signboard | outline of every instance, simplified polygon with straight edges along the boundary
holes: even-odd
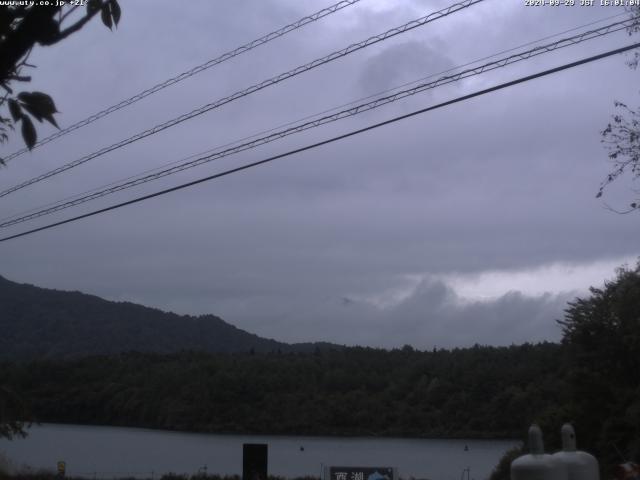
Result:
[[[268,444],[243,444],[243,471],[242,480],[267,480],[268,470]]]
[[[391,467],[335,467],[333,466],[328,469],[329,476],[324,480],[395,480],[395,470]]]
[[[59,476],[64,476],[66,471],[66,463],[63,461],[58,461],[57,464],[57,472]]]

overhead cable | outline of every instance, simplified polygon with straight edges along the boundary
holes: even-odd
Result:
[[[113,183],[102,189],[33,211],[27,214],[0,222],[0,228],[5,228],[69,208],[130,188],[216,160],[264,145],[288,136],[362,113],[422,92],[503,67],[563,48],[620,31],[628,27],[633,20],[625,20],[546,44],[450,75],[441,77],[434,81],[418,85],[347,109],[287,128],[253,140],[181,163],[174,166],[120,183]]]
[[[158,125],[92,153],[0,192],[0,197],[2,197],[83,164],[98,157],[176,125],[238,99],[244,97],[310,70],[380,42],[422,26],[476,4],[485,0],[464,0],[448,7],[391,29],[385,32],[349,46],[306,64],[295,68],[208,104],[168,121]]]
[[[133,199],[70,218],[6,237],[0,238],[0,243],[42,231],[104,213],[180,190],[242,171],[286,157],[354,136],[384,126],[431,111],[464,101],[499,90],[572,68],[640,47],[640,42],[609,51],[550,69],[503,83],[459,97],[378,123],[299,148],[292,150],[215,174]]]
[[[189,78],[210,68],[256,48],[327,16],[356,3],[361,0],[343,0],[312,14],[304,17],[294,22],[234,49],[204,63],[140,92],[133,96],[96,113],[65,128],[60,130],[36,143],[33,148],[36,148],[92,123],[114,112],[131,105],[163,89]],[[25,147],[3,158],[7,162],[29,151],[31,151]]]

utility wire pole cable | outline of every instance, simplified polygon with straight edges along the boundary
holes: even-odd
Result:
[[[1,198],[14,192],[83,164],[93,159],[159,132],[243,97],[247,96],[305,72],[370,46],[440,19],[476,4],[485,0],[465,0],[441,10],[389,30],[381,34],[370,37],[363,41],[356,43],[318,59],[266,80],[226,97],[220,99],[128,138],[73,161],[5,190],[0,193]]]
[[[640,47],[640,42],[612,50],[580,60],[500,84],[459,97],[403,115],[315,143],[261,160],[176,186],[97,210],[6,237],[0,238],[0,243],[80,220],[124,207],[219,178],[299,153],[341,140],[384,126],[441,108],[519,84],[592,62]]]
[[[441,77],[434,81],[417,85],[413,88],[404,90],[307,122],[219,151],[146,175],[121,183],[114,183],[100,190],[93,192],[35,210],[21,216],[16,216],[0,221],[0,228],[5,228],[79,205],[95,199],[146,183],[191,168],[254,148],[278,140],[282,138],[362,113],[422,92],[503,67],[563,48],[620,31],[629,27],[634,21],[624,20],[596,29],[588,31],[547,44],[450,75]]]
[[[39,147],[96,121],[114,112],[131,105],[163,89],[180,82],[203,71],[247,52],[327,16],[356,3],[361,0],[343,0],[312,14],[304,17],[290,24],[210,60],[187,71],[181,73],[163,82],[157,84],[127,99],[121,101],[78,122],[58,131],[36,143],[33,148]],[[29,149],[25,147],[3,158],[5,162],[9,161],[29,151]]]
[[[628,15],[625,11],[599,19],[588,23],[512,47],[508,49],[432,74],[351,101],[304,117],[293,120],[217,146],[143,171],[78,193],[18,213],[6,216],[0,219],[0,223],[38,211],[48,207],[61,204],[127,181],[155,172],[162,170],[170,166],[184,163],[191,159],[201,157],[220,150],[279,130],[316,117],[340,110],[358,103],[384,95],[424,81],[429,79],[438,77],[498,56],[515,51],[522,48],[572,32],[615,18]]]

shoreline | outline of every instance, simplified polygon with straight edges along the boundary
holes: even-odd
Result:
[[[75,428],[79,427],[86,428],[101,428],[128,429],[161,433],[169,433],[199,435],[230,436],[273,437],[293,437],[318,439],[322,438],[359,439],[411,440],[458,441],[470,440],[475,441],[507,441],[521,442],[525,440],[507,436],[476,436],[466,435],[444,436],[423,436],[407,434],[403,435],[392,434],[388,435],[373,433],[369,434],[359,433],[291,433],[283,432],[279,433],[232,431],[212,431],[173,429],[143,426],[111,424],[94,424],[51,422],[33,422],[30,428],[24,429],[28,436],[31,427],[42,427],[50,426]]]

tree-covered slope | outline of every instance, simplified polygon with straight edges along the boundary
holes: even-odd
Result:
[[[74,359],[17,363],[0,363],[0,377],[14,390],[25,397],[36,421],[48,422],[119,425],[211,432],[298,434],[376,435],[481,438],[520,437],[531,422],[556,409],[563,386],[561,348],[558,344],[546,344],[505,347],[487,347],[421,352],[408,347],[390,351],[367,348],[348,348],[296,354],[261,353],[217,354],[186,352],[166,355],[134,353]]]
[[[302,350],[311,350],[313,345],[300,345],[294,346],[257,336],[232,326],[214,315],[206,315],[197,317],[173,314],[127,302],[114,302],[78,292],[59,291],[15,283],[0,276],[0,358],[11,359],[26,359],[60,357],[72,357],[133,351],[164,353],[192,350],[211,352],[236,352],[253,350],[259,352]]]

